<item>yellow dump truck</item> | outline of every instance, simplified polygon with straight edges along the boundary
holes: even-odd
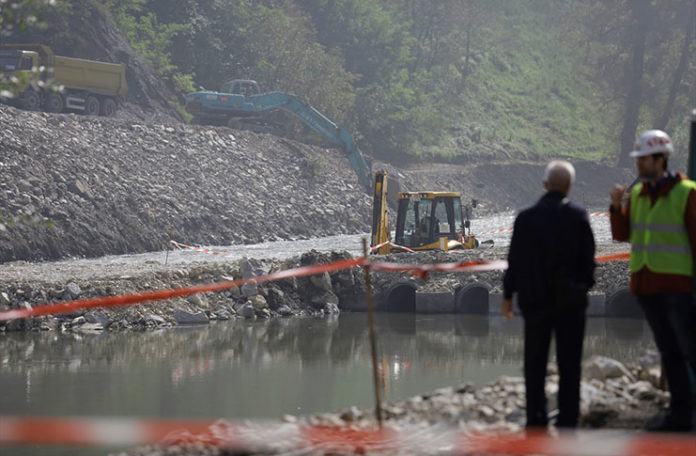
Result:
[[[115,64],[55,55],[48,46],[37,44],[2,44],[0,48],[0,69],[7,77],[16,77],[19,85],[18,96],[9,100],[23,109],[32,110],[43,110],[49,112],[81,112],[88,115],[112,116],[116,112],[119,102],[128,92],[125,72],[126,64]],[[47,90],[36,84],[37,76],[39,80],[52,82],[53,89]],[[55,90],[56,86],[62,90]]]

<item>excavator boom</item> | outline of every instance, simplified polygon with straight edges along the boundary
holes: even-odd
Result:
[[[370,169],[364,157],[348,131],[338,126],[315,108],[294,95],[281,92],[261,93],[249,96],[245,93],[225,93],[204,91],[191,93],[186,96],[186,110],[194,115],[199,123],[225,124],[234,118],[259,116],[277,109],[282,109],[296,116],[303,122],[333,144],[344,149],[347,156],[361,183],[369,193],[372,189],[372,178]],[[223,88],[235,87],[235,83],[241,80],[234,80],[224,84]],[[242,80],[248,84],[255,81]],[[252,92],[258,92],[258,85]]]
[[[387,189],[387,174],[383,171],[379,171],[375,173],[372,226],[371,245],[374,249],[373,253],[386,254],[390,253],[391,247],[391,236],[388,218]]]

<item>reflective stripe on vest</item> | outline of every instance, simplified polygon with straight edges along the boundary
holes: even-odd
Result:
[[[685,275],[689,276],[693,275],[693,264],[692,251],[689,236],[684,224],[684,214],[689,194],[692,189],[696,188],[696,183],[689,180],[680,180],[666,196],[657,198],[655,205],[651,207],[651,199],[649,195],[640,195],[642,184],[636,185],[631,194],[631,204],[630,213],[631,233],[630,240],[632,246],[630,264],[630,272],[634,273],[647,266],[649,270],[658,273]]]

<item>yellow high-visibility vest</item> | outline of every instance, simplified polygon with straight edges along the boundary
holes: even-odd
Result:
[[[666,196],[657,198],[655,205],[651,207],[651,200],[650,195],[640,195],[642,184],[635,185],[631,194],[630,221],[630,239],[631,245],[630,272],[634,273],[645,267],[654,272],[659,273],[693,276],[693,262],[691,245],[684,221],[684,215],[687,202],[690,191],[696,187],[696,183],[689,180],[680,180]]]

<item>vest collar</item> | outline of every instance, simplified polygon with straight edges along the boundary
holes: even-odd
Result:
[[[647,182],[643,182],[640,195],[645,196],[650,196],[654,198],[667,195],[675,185],[685,177],[681,172],[669,171],[667,175],[660,178],[654,188]]]

